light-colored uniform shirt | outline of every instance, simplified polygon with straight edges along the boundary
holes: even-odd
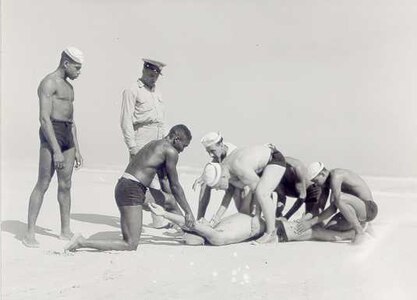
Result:
[[[120,119],[122,131],[126,145],[130,150],[135,147],[142,147],[152,140],[164,138],[165,134],[165,128],[164,124],[165,116],[165,108],[161,95],[156,87],[152,90],[148,89],[141,80],[139,80],[123,91],[122,102],[121,115]]]

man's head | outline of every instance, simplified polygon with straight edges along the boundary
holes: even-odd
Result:
[[[143,59],[144,64],[143,65],[142,76],[141,80],[148,86],[150,87],[154,87],[157,80],[161,74],[162,68],[166,66],[167,65],[161,62],[149,59]]]
[[[190,143],[192,139],[192,136],[190,131],[185,125],[181,124],[177,125],[176,125],[169,130],[168,136],[171,141],[173,146],[179,153],[183,151]]]
[[[224,165],[217,163],[208,163],[205,167],[203,173],[202,178],[205,183],[206,184],[210,187],[216,189],[222,190],[226,190],[228,188],[229,184],[230,174],[228,170]]]
[[[204,146],[206,150],[212,158],[216,161],[220,162],[226,156],[227,152],[227,150],[223,142],[223,138],[220,133],[213,132],[209,132],[211,133],[206,134],[201,140],[202,145]]]
[[[64,69],[65,73],[66,76],[72,80],[76,79],[80,74],[82,65],[84,62],[84,56],[82,52],[78,49],[74,47],[66,47],[61,54],[60,67]]]
[[[322,162],[312,162],[308,167],[308,179],[314,183],[320,186],[324,185],[329,175],[329,171],[327,170]]]

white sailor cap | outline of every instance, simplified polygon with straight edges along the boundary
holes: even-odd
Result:
[[[209,186],[212,187],[216,185],[219,181],[221,177],[222,170],[221,169],[221,165],[218,163],[208,163],[205,167],[202,176],[203,181]]]
[[[324,164],[321,162],[312,162],[308,167],[308,179],[311,180],[315,178],[324,168]]]
[[[80,49],[73,47],[68,47],[62,51],[72,60],[77,63],[82,64],[84,63],[84,55]]]
[[[208,133],[202,137],[201,142],[205,148],[217,143],[222,140],[222,136],[221,136],[220,132],[212,132]]]

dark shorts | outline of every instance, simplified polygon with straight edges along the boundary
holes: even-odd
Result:
[[[286,163],[285,158],[282,154],[282,153],[277,150],[274,145],[270,145],[269,147],[271,150],[271,159],[268,163],[267,165],[278,165],[283,167],[286,168]]]
[[[142,184],[133,180],[124,178],[123,177],[119,179],[117,184],[115,188],[115,199],[118,207],[123,206],[134,206],[143,205],[145,201],[145,196],[147,188]]]
[[[373,220],[374,220],[378,213],[378,208],[377,204],[373,201],[372,201],[367,200],[363,202],[365,202],[366,210],[366,221],[369,222]]]
[[[281,242],[289,242],[288,237],[286,233],[286,230],[284,226],[282,221],[278,221],[276,222],[276,226],[278,241]]]
[[[75,146],[74,143],[72,132],[72,122],[68,121],[51,120],[51,121],[55,135],[56,138],[62,152],[63,152],[72,148]],[[42,128],[39,129],[39,134],[41,145],[42,146],[47,146],[52,152],[52,149],[47,140],[45,135],[42,130]]]

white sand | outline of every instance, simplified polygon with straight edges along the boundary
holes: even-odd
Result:
[[[372,225],[376,238],[364,247],[355,247],[345,243],[299,242],[287,243],[270,246],[253,246],[248,243],[220,247],[206,246],[184,246],[174,239],[163,235],[163,230],[146,229],[142,237],[142,243],[136,252],[110,252],[78,251],[73,254],[63,254],[62,249],[66,242],[58,239],[59,229],[59,215],[56,197],[56,178],[52,183],[44,201],[38,221],[39,228],[37,238],[41,244],[40,249],[28,249],[20,243],[26,228],[28,198],[35,182],[37,171],[35,167],[13,171],[10,166],[4,166],[2,177],[2,299],[351,299],[415,299],[417,271],[417,244],[414,240],[417,234],[417,179],[409,179],[367,178],[381,211]],[[74,174],[73,184],[72,231],[97,238],[119,237],[120,232],[118,225],[118,211],[113,198],[114,185],[121,172],[82,170]],[[195,175],[183,171],[180,178],[192,207],[196,211],[198,195],[190,189]],[[211,216],[219,204],[221,193],[216,193],[207,215]],[[145,213],[145,225],[151,221],[149,213]],[[227,214],[236,212],[232,203]]]

